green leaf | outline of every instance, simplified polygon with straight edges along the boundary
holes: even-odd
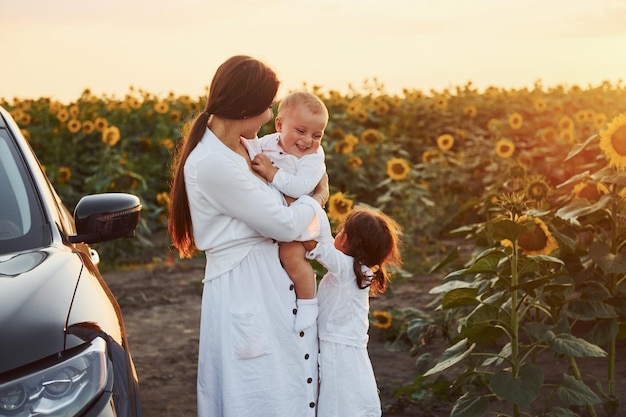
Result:
[[[426,372],[424,376],[431,375],[444,370],[458,363],[468,356],[472,352],[476,345],[472,343],[468,348],[467,343],[467,339],[462,339],[454,345],[450,347],[443,352],[436,365]]]
[[[589,249],[589,255],[603,271],[608,274],[613,273],[626,273],[626,256],[621,253],[616,254],[612,254],[607,244],[603,242],[594,242]]]
[[[484,396],[478,397],[469,392],[467,392],[457,400],[451,411],[450,417],[478,417],[484,415],[488,410],[489,403],[487,397]]]
[[[490,379],[490,388],[498,397],[521,406],[528,406],[536,399],[544,380],[544,376],[542,370],[537,366],[530,363],[525,363],[520,368],[518,377],[516,379],[510,371],[500,371],[492,375]]]
[[[431,274],[439,270],[445,266],[451,263],[455,260],[459,258],[460,256],[458,247],[455,247],[454,249],[447,254],[445,258],[431,267],[428,273]]]
[[[581,152],[588,146],[593,142],[597,140],[598,136],[598,134],[594,134],[585,140],[585,142],[576,144],[569,153],[564,160],[564,162],[569,160]]]
[[[499,220],[493,223],[492,232],[493,239],[498,241],[506,239],[513,241],[517,239],[520,234],[525,230],[525,226],[511,220]]]
[[[449,309],[470,305],[475,305],[479,303],[479,301],[476,297],[478,293],[478,288],[458,288],[452,290],[448,292],[444,295],[441,303],[444,310]]]
[[[557,210],[556,216],[573,224],[580,226],[579,218],[586,215],[597,212],[608,206],[612,198],[610,194],[605,194],[596,202],[592,204],[587,199],[575,199],[567,205]]]
[[[566,333],[555,334],[551,331],[546,334],[546,341],[552,350],[558,353],[570,356],[579,357],[606,357],[607,353],[599,347],[585,340]]]
[[[552,328],[544,323],[538,322],[529,322],[524,325],[523,329],[526,333],[535,339],[540,341],[544,341],[547,335],[550,330]]]
[[[558,185],[557,185],[556,189],[561,188],[571,184],[575,184],[580,182],[583,180],[590,178],[590,176],[589,171],[585,171],[581,173],[573,176],[564,182]]]
[[[617,319],[601,319],[596,322],[587,337],[590,342],[595,344],[599,346],[607,345],[609,341],[617,337],[619,332],[619,323]]]
[[[463,288],[473,288],[474,285],[465,281],[457,280],[451,280],[442,284],[441,284],[434,287],[429,290],[429,294],[439,294],[446,293],[454,289]]]
[[[582,320],[594,320],[600,318],[616,318],[618,316],[613,307],[601,301],[578,299],[580,300],[573,300],[569,302],[567,310],[564,312],[570,317]]]
[[[489,357],[480,365],[485,367],[492,366],[496,366],[501,364],[505,360],[503,359],[511,357],[512,351],[512,347],[511,343],[506,343],[501,350],[497,356]]]
[[[580,417],[580,415],[573,412],[569,410],[561,408],[562,407],[554,407],[552,410],[547,413],[543,414],[542,414],[538,417]]]
[[[556,390],[557,395],[562,402],[568,405],[579,406],[595,405],[601,403],[601,399],[583,382],[576,379],[570,375],[564,374],[564,379],[562,384]]]
[[[499,249],[495,248],[491,248],[483,252],[473,261],[472,265],[467,268],[455,271],[448,274],[444,279],[446,281],[459,276],[463,275],[483,273],[490,273],[495,274],[501,259],[507,257],[506,253]]]

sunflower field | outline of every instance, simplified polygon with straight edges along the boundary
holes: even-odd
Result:
[[[323,140],[332,193],[326,211],[336,225],[359,203],[382,209],[403,225],[404,263],[403,280],[426,273],[441,273],[442,281],[430,291],[438,296],[438,311],[445,319],[450,346],[439,359],[419,358],[423,335],[439,322],[419,314],[404,314],[396,330],[411,343],[422,368],[420,378],[442,381],[453,367],[462,369],[453,380],[429,385],[430,394],[454,398],[453,417],[472,417],[494,412],[517,417],[538,409],[538,398],[551,398],[538,415],[569,416],[624,415],[626,407],[617,402],[615,380],[616,346],[626,333],[626,85],[609,83],[585,87],[559,85],[547,88],[538,81],[533,88],[511,89],[492,87],[479,91],[471,83],[441,91],[406,88],[402,94],[389,94],[375,78],[342,93],[304,84],[302,88],[318,95],[329,108],[330,118]],[[163,98],[131,87],[125,97],[95,96],[87,89],[75,102],[63,103],[49,99],[0,99],[0,104],[9,110],[38,155],[48,176],[71,210],[82,195],[99,192],[127,192],[139,196],[144,207],[137,239],[108,243],[100,249],[110,259],[139,258],[150,251],[154,235],[166,231],[170,164],[185,124],[204,107],[205,98],[170,94]],[[533,357],[544,350],[569,360],[560,384],[547,384]],[[601,357],[606,364],[606,379],[591,387],[576,366],[580,357]],[[259,135],[274,131],[272,121],[263,127]],[[389,323],[397,318],[386,312],[377,313]]]

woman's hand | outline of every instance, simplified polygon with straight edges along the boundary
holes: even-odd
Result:
[[[329,190],[329,181],[327,173],[324,173],[320,181],[317,185],[313,192],[313,198],[319,202],[323,208],[328,201],[330,193]]]

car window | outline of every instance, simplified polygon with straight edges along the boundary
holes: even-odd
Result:
[[[0,195],[2,199],[0,203],[0,253],[6,253],[43,246],[43,220],[41,212],[38,207],[31,181],[31,176],[27,174],[23,160],[19,155],[16,148],[4,129],[0,129]]]

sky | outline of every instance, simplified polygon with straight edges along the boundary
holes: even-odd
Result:
[[[365,83],[377,79],[389,94],[401,93],[404,88],[428,91],[462,86],[471,81],[479,90],[492,86],[507,88],[532,87],[537,80],[546,87],[564,84],[585,87],[608,81],[615,84],[626,76],[626,3],[622,0],[55,0],[2,0],[0,4],[0,96],[7,99],[48,97],[65,102],[76,100],[87,87],[95,94],[123,98],[131,86],[159,96],[188,94],[194,97],[203,96],[217,67],[231,55],[248,54],[263,60],[277,72],[281,81],[279,96],[306,84],[348,93],[350,86],[362,91]]]

